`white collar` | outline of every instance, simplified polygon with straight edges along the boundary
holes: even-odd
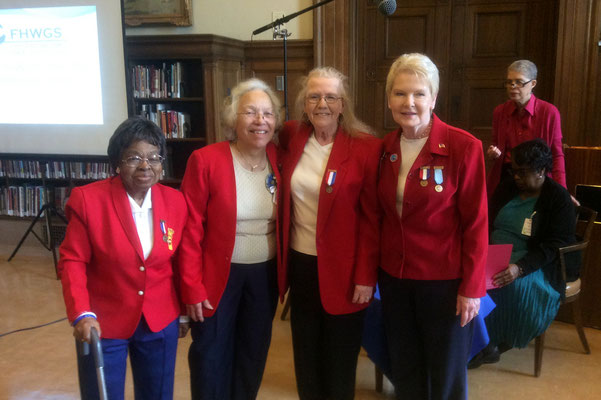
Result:
[[[152,208],[151,192],[151,188],[149,188],[146,194],[142,204],[140,207],[137,202],[128,194],[127,194],[132,211],[133,212],[143,212],[147,211]]]

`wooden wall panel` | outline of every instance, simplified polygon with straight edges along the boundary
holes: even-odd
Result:
[[[284,75],[283,43],[280,39],[279,41],[260,41],[246,42],[245,53],[245,77],[249,77],[254,76],[263,80],[276,89],[276,77]],[[295,100],[300,88],[298,84],[300,78],[308,73],[314,67],[313,44],[313,40],[288,40],[287,44],[288,64],[288,100],[290,115],[290,119],[295,119],[294,106]],[[276,91],[283,106],[284,104],[284,95],[283,91]]]
[[[599,31],[601,24],[601,0],[560,0],[559,21],[558,29],[559,35],[557,57],[557,66],[555,102],[561,113],[564,142],[572,146],[601,146],[601,120],[599,116],[599,110],[601,106],[601,79],[598,74],[600,59],[599,48],[596,41],[601,40]]]

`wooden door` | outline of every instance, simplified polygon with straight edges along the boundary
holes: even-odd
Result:
[[[511,2],[487,0],[399,0],[396,12],[390,17],[381,16],[370,0],[360,2],[357,16],[359,29],[358,36],[359,54],[363,55],[358,61],[357,111],[360,117],[382,134],[397,128],[386,105],[385,84],[388,68],[398,55],[408,52],[421,52],[427,54],[438,66],[440,73],[440,88],[435,112],[446,122],[470,131],[484,142],[483,146],[489,146],[491,135],[492,113],[495,106],[507,100],[503,84],[506,68],[512,61],[522,58],[530,59],[538,65],[539,73],[536,95],[544,99],[552,100],[555,55],[557,14],[556,0],[516,0]]]

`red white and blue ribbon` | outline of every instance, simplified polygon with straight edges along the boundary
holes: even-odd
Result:
[[[334,185],[337,173],[336,170],[329,170],[328,173],[327,181],[327,185],[331,187],[332,186]]]

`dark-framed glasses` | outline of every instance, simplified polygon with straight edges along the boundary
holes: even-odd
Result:
[[[318,104],[321,100],[323,98],[327,104],[332,104],[342,98],[334,95],[325,95],[323,96],[315,94],[311,94],[306,97],[306,101],[311,104]]]
[[[138,156],[130,156],[122,160],[123,163],[129,167],[138,167],[143,164],[145,160],[149,166],[156,167],[161,165],[165,158],[160,155],[156,154],[155,155],[151,155],[145,158]]]
[[[259,116],[266,120],[271,120],[275,119],[275,115],[273,111],[268,110],[264,111],[252,110],[248,110],[241,112],[237,113],[237,115],[241,115],[247,118],[251,119],[255,119]]]
[[[537,172],[536,169],[532,168],[511,168],[510,167],[509,172],[510,173],[512,177],[516,175],[522,178],[526,177],[527,176],[532,173]]]
[[[504,86],[507,87],[514,87],[522,88],[529,83],[532,82],[532,79],[527,81],[515,80],[509,80],[509,79],[504,81]]]

